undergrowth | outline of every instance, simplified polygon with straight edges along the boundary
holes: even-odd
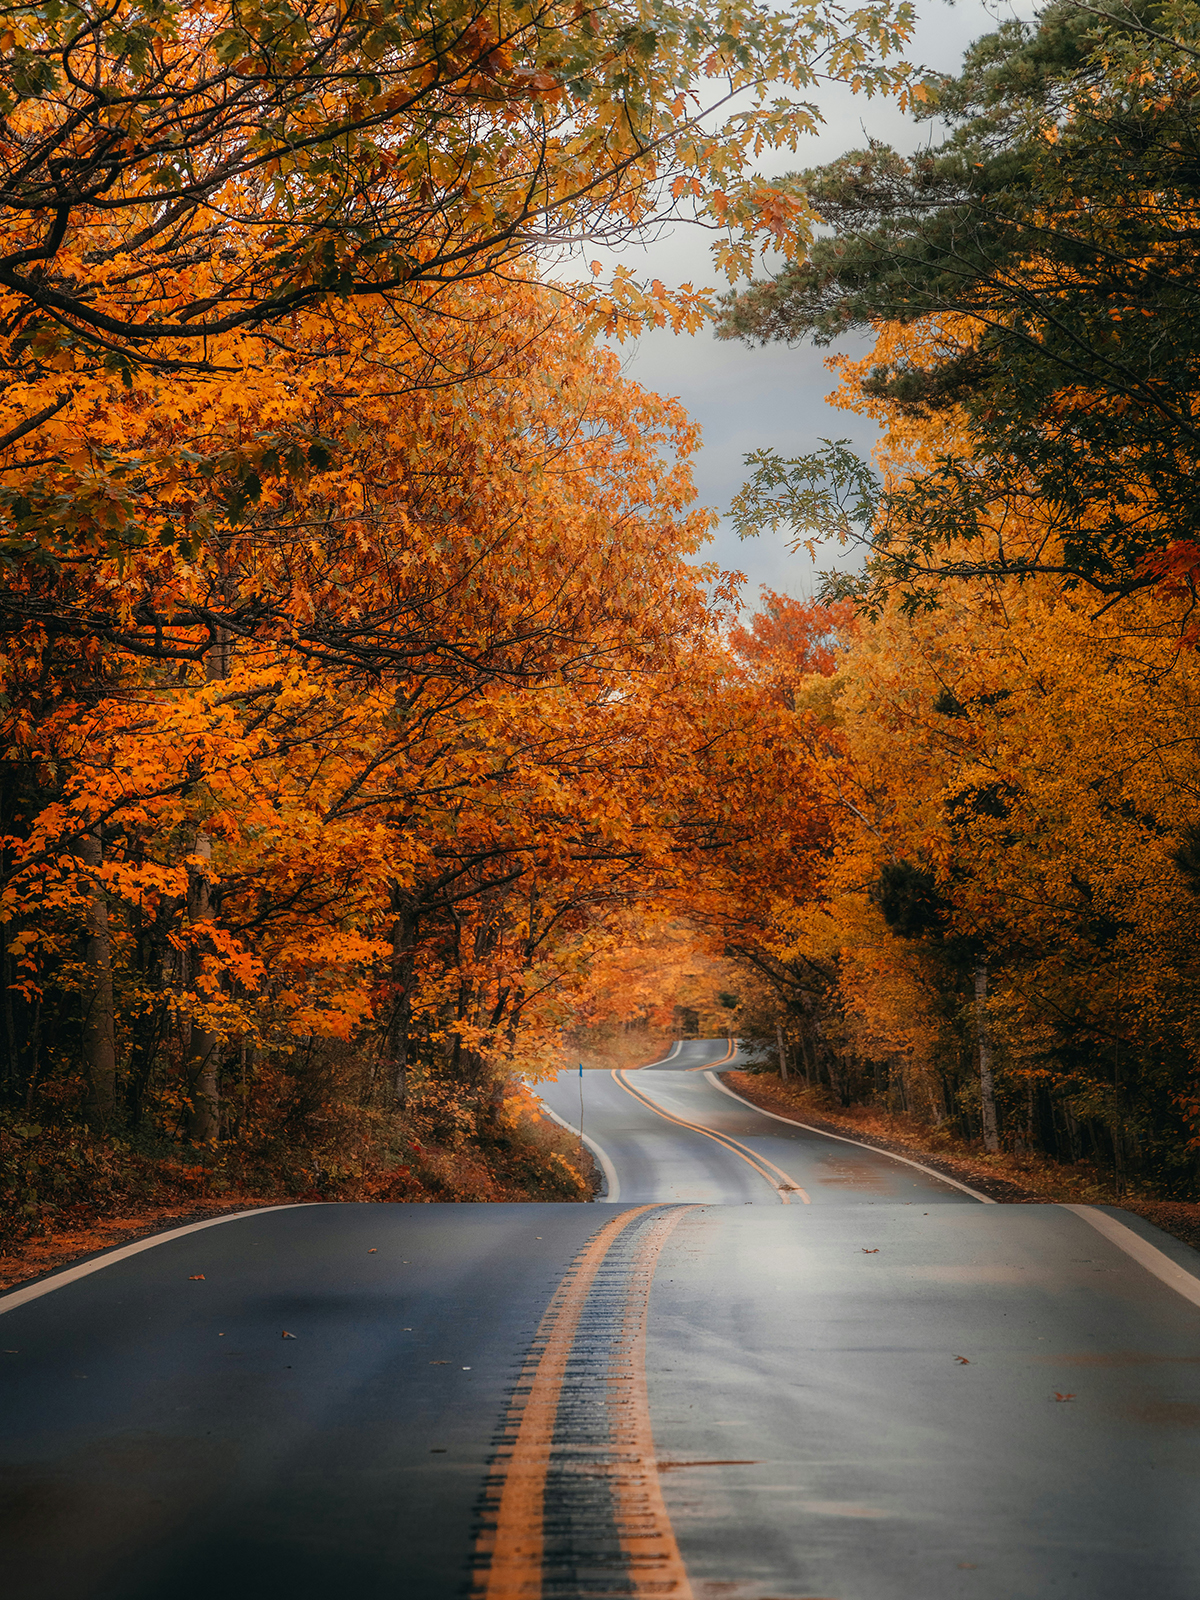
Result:
[[[263,1139],[249,1123],[238,1136],[204,1147],[189,1146],[150,1131],[98,1137],[81,1122],[0,1110],[0,1258],[25,1253],[31,1242],[69,1236],[84,1254],[89,1237],[122,1218],[141,1224],[250,1205],[298,1201],[482,1202],[587,1201],[593,1193],[589,1157],[581,1160],[578,1141],[566,1130],[542,1118],[530,1091],[513,1085],[503,1097],[473,1116],[451,1115],[439,1096],[415,1097],[404,1112],[372,1110],[348,1101],[324,1101],[321,1113],[293,1119],[292,1126]]]

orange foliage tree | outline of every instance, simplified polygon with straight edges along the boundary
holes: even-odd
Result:
[[[983,1142],[985,1149],[1044,1150],[1062,1160],[1100,1162],[1118,1183],[1185,1198],[1196,1193],[1200,999],[1195,962],[1197,890],[1194,597],[1181,574],[1097,608],[1081,589],[1061,586],[1053,572],[1063,534],[1051,507],[1029,500],[1019,516],[999,494],[962,547],[947,545],[948,560],[1037,549],[1044,570],[1022,576],[949,575],[915,614],[905,593],[875,594],[843,639],[830,677],[801,676],[787,690],[802,717],[825,719],[819,746],[800,730],[829,823],[828,846],[813,875],[779,898],[767,948],[824,975],[815,1012],[795,1020],[824,1082],[845,1101],[876,1099]],[[876,349],[861,362],[843,364],[842,403],[871,412],[886,430],[875,455],[889,485],[901,488],[935,456],[956,453],[986,487],[989,462],[970,458],[970,436],[953,407],[925,417],[879,391],[872,378],[881,362],[936,363],[964,332],[953,319],[880,327]],[[773,602],[750,639],[778,634]],[[1125,497],[1132,520],[1147,511],[1140,492]],[[822,1067],[809,1024],[829,1048]]]
[[[792,256],[806,247],[812,216],[750,170],[762,148],[793,143],[817,118],[796,96],[827,75],[869,92],[902,86],[908,69],[884,63],[911,22],[907,4],[787,7],[658,5],[650,16],[547,0],[532,7],[366,0],[263,8],[133,0],[65,12],[54,3],[0,7],[0,609],[5,698],[0,710],[0,905],[5,1099],[31,1116],[86,1114],[104,1136],[129,1126],[206,1145],[231,1134],[273,1137],[285,1120],[276,1086],[315,1056],[354,1055],[363,1102],[441,1098],[451,1123],[501,1111],[503,1073],[547,1064],[568,1006],[634,904],[649,912],[740,828],[717,774],[752,740],[738,696],[718,695],[721,578],[694,564],[710,518],[689,508],[692,428],[678,407],[628,385],[594,338],[655,323],[694,328],[710,309],[706,293],[637,283],[624,267],[578,284],[539,276],[546,254],[620,242],[681,211],[717,232],[717,266],[736,277],[764,238]]]
[[[33,631],[10,650],[4,896],[9,1083],[26,1099],[48,1080],[79,1084],[100,1127],[145,1118],[207,1140],[241,1114],[222,1103],[230,1072],[322,1037],[358,1041],[384,1098],[441,1077],[491,1105],[503,1070],[542,1068],[556,1043],[566,994],[581,984],[619,913],[679,872],[680,847],[663,795],[671,706],[688,698],[691,665],[712,649],[703,570],[688,565],[708,529],[708,513],[688,510],[693,429],[679,408],[621,381],[615,358],[592,348],[583,329],[528,281],[469,330],[489,361],[471,387],[398,393],[382,333],[294,379],[288,363],[237,390],[195,392],[207,429],[228,439],[263,433],[291,385],[302,383],[310,421],[339,429],[355,446],[321,473],[279,471],[235,516],[227,508],[189,562],[160,546],[90,571],[87,583],[159,597],[131,618],[120,653]],[[287,588],[289,647],[202,617],[206,594],[264,597]],[[176,423],[143,389],[160,380],[139,375],[100,426],[158,442]],[[164,485],[159,515],[219,503],[201,475]],[[192,646],[173,664],[135,648],[144,628]],[[338,637],[306,625],[341,603]],[[463,316],[483,309],[466,289]]]

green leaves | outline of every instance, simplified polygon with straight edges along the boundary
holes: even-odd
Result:
[[[768,449],[748,454],[743,460],[755,472],[731,504],[730,516],[740,538],[755,537],[765,527],[773,530],[784,524],[797,536],[793,548],[804,542],[811,547],[832,536],[844,544],[853,538],[865,539],[877,516],[881,498],[880,484],[874,472],[849,449],[849,441],[821,440],[824,449],[805,456],[787,459]]]
[[[724,302],[721,336],[828,343],[852,327],[912,328],[859,384],[864,400],[908,423],[964,429],[958,453],[931,448],[932,463],[886,503],[886,552],[876,550],[873,595],[898,587],[911,609],[945,578],[1048,571],[1112,596],[1151,582],[1149,561],[1171,545],[1200,538],[1200,317],[1194,233],[1200,210],[1200,112],[1191,39],[1200,27],[1200,6],[1181,4],[1152,25],[1136,10],[1098,17],[1063,0],[1029,25],[1009,23],[970,49],[961,76],[923,87],[913,112],[949,119],[952,135],[936,150],[909,159],[878,143],[785,181],[834,228],[803,263]],[[1011,547],[988,558],[948,554],[1010,518],[1037,513],[1054,529],[1059,549]]]

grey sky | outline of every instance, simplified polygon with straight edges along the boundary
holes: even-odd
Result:
[[[830,407],[824,400],[837,380],[824,366],[832,351],[813,347],[749,349],[738,343],[717,342],[708,330],[692,338],[656,330],[622,351],[626,374],[650,390],[679,397],[703,430],[703,448],[693,464],[701,501],[722,513],[744,480],[743,455],[766,445],[792,456],[814,448],[820,438],[849,438],[865,455],[876,435],[868,420]],[[781,151],[764,171],[777,173],[826,161],[863,143],[866,133],[912,151],[929,135],[929,124],[913,124],[893,103],[854,95],[839,85],[827,85],[815,97],[825,121],[820,133],[804,141],[796,155]],[[920,21],[907,58],[942,71],[957,70],[966,44],[994,27],[999,16],[1031,15],[1030,6],[988,5],[972,0],[949,6],[941,0],[917,0]],[[798,596],[812,592],[815,570],[805,554],[791,555],[783,535],[740,541],[723,522],[705,556],[747,574],[746,601],[754,603],[761,583]],[[620,258],[639,273],[658,276],[666,282],[717,286],[704,234],[681,225],[647,251],[623,250]],[[836,564],[837,546],[818,556],[818,569]],[[853,354],[863,353],[870,343],[864,339],[836,347]]]

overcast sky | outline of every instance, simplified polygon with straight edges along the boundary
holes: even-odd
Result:
[[[735,342],[718,342],[707,329],[694,337],[657,330],[620,349],[627,375],[647,388],[679,398],[703,429],[703,447],[693,466],[701,501],[724,513],[746,476],[742,459],[747,451],[768,446],[788,456],[809,452],[821,438],[848,438],[865,455],[876,433],[868,420],[830,407],[824,399],[837,381],[824,365],[834,349],[774,346],[753,350]],[[826,86],[813,95],[825,121],[820,133],[803,141],[796,155],[779,151],[762,170],[772,175],[829,161],[873,135],[910,152],[929,139],[929,124],[912,123],[893,103],[854,95],[839,85]],[[916,0],[920,21],[907,58],[941,71],[957,71],[965,45],[1007,16],[1031,14],[1031,7],[967,0],[949,6],[942,0]],[[790,554],[783,534],[739,541],[723,522],[705,556],[747,574],[746,601],[754,603],[761,583],[798,596],[813,592],[815,571],[807,556]],[[711,268],[706,235],[682,225],[647,251],[624,250],[620,257],[640,275],[656,275],[669,284],[690,281],[697,286],[723,287]],[[857,355],[869,347],[866,339],[834,347]],[[836,546],[818,556],[817,569],[835,564]]]

